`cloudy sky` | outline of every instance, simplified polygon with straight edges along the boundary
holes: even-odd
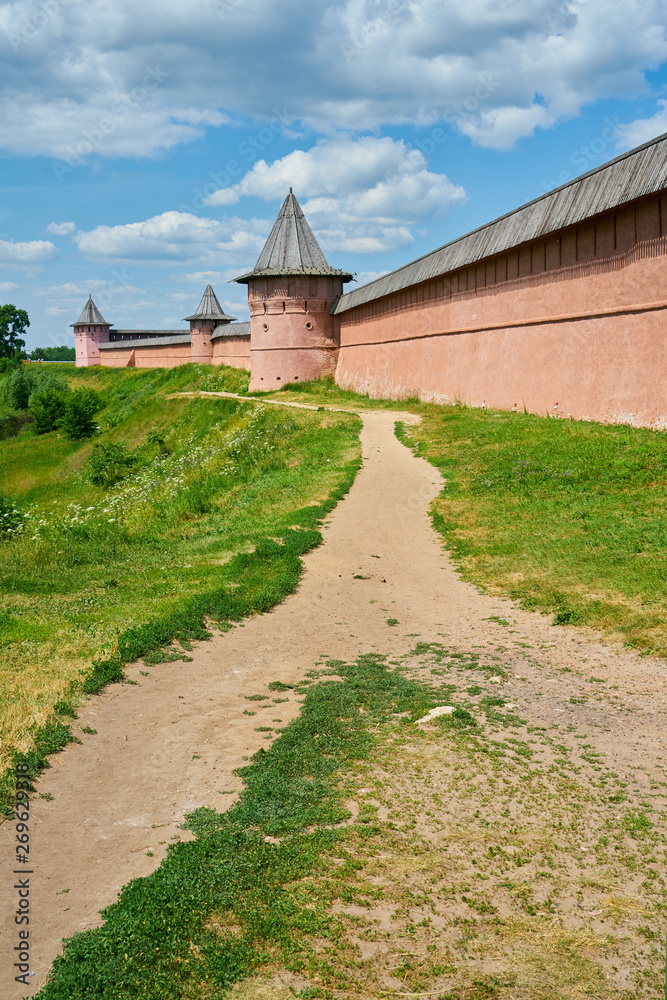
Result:
[[[69,329],[90,291],[108,320],[125,328],[173,328],[196,307],[206,282],[211,282],[228,312],[246,319],[245,289],[228,281],[252,267],[290,185],[296,193],[331,264],[356,273],[360,283],[411,260],[667,129],[667,0],[320,0],[17,0],[0,4],[0,186],[0,300],[27,309],[32,323],[27,348],[73,342]]]

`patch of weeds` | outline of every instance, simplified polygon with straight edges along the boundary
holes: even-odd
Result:
[[[293,689],[294,685],[281,682],[282,681],[273,681],[268,684],[268,690],[276,692],[282,692],[287,691]]]
[[[623,826],[630,836],[636,839],[643,839],[649,832],[653,826],[645,811],[635,810],[637,811],[628,810],[623,820]]]
[[[97,734],[97,730],[88,726],[83,726],[85,727],[81,727],[81,731],[86,734],[93,735]]]

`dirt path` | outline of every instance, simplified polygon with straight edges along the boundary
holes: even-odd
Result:
[[[350,658],[367,651],[406,653],[417,641],[438,642],[463,650],[484,649],[500,655],[514,668],[505,688],[541,724],[559,724],[574,710],[587,715],[595,745],[608,752],[622,772],[661,754],[664,744],[667,664],[592,641],[576,630],[551,626],[548,618],[519,611],[509,602],[483,595],[458,578],[429,523],[427,508],[442,486],[438,472],[399,443],[393,433],[394,420],[415,421],[411,415],[378,411],[363,413],[363,467],[348,497],[336,508],[324,530],[325,544],[306,557],[306,573],[297,592],[274,610],[195,647],[192,662],[130,667],[126,676],[136,684],[112,685],[80,711],[78,725],[97,730],[57,756],[38,784],[41,795],[32,806],[31,944],[33,977],[31,992],[13,982],[16,893],[12,888],[13,826],[0,827],[2,942],[0,996],[12,1000],[38,991],[63,938],[100,923],[98,910],[113,901],[123,884],[156,869],[170,841],[189,836],[178,828],[185,814],[201,804],[220,809],[231,804],[241,783],[231,772],[266,742],[257,725],[286,723],[298,713],[298,699],[247,701],[245,696],[264,693],[270,681],[295,682],[322,657]],[[587,676],[602,678],[593,707],[572,705],[570,697],[586,685]],[[538,686],[547,697],[533,697]]]

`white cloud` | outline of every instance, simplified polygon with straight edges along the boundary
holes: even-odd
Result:
[[[86,297],[92,293],[109,288],[109,282],[105,279],[91,279],[81,282],[70,282],[59,285],[43,286],[36,288],[33,294],[38,297],[46,297],[51,298],[55,297],[68,299]],[[123,291],[139,291],[127,284],[121,286],[119,283],[113,282],[114,288],[118,289],[122,287]]]
[[[446,120],[482,144],[504,148],[515,139],[579,112],[584,105],[600,98],[622,99],[648,93],[644,72],[655,69],[667,58],[665,0],[421,0],[281,0],[217,0],[187,5],[180,0],[72,0],[65,4],[15,0],[0,6],[0,56],[3,62],[0,143],[6,150],[59,157],[72,169],[89,155],[149,156],[191,140],[237,113],[259,117],[258,130],[273,117],[282,129],[299,120],[327,133],[337,129],[374,129],[386,123],[436,124]]]
[[[482,112],[477,116],[468,120],[462,120],[459,124],[460,131],[467,135],[482,147],[491,147],[497,149],[510,149],[518,139],[533,132],[537,127],[548,128],[553,126],[557,119],[556,113],[536,103],[528,108],[506,107]]]
[[[144,221],[114,226],[101,225],[88,232],[77,232],[75,242],[82,253],[92,258],[108,260],[181,261],[212,260],[222,256],[247,258],[257,256],[262,247],[271,224],[262,220],[243,220],[234,218],[222,221],[203,218],[185,212],[169,211]]]
[[[47,232],[53,235],[62,236],[70,235],[74,233],[76,229],[75,222],[66,222],[60,223],[50,222],[47,227]]]
[[[6,282],[0,282],[0,292],[4,293],[13,291],[21,287],[16,283],[9,281]]]
[[[638,119],[632,122],[620,125],[618,129],[618,147],[624,150],[632,148],[667,132],[667,99],[658,100],[659,109],[653,116],[643,119]]]
[[[51,316],[56,316],[67,315],[72,311],[65,307],[51,306],[45,308],[44,311],[45,314]]]
[[[256,196],[268,199],[284,198],[290,186],[294,188],[310,223],[326,250],[365,252],[400,249],[412,242],[410,225],[445,213],[451,205],[466,201],[465,190],[448,179],[446,175],[428,171],[424,154],[399,140],[387,138],[337,136],[319,143],[309,150],[297,150],[270,164],[261,159],[235,186],[213,193],[208,199],[209,205],[230,204],[245,196]]]
[[[54,259],[56,252],[55,245],[48,241],[17,242],[0,240],[0,262],[15,265],[20,267],[48,261]]]
[[[352,284],[364,285],[377,279],[390,272],[386,270],[379,271],[362,271],[358,272]]]

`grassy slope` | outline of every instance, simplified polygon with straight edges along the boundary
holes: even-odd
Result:
[[[403,440],[440,469],[448,484],[434,506],[434,523],[465,577],[481,587],[518,599],[525,607],[554,612],[556,622],[591,626],[634,646],[665,655],[667,645],[667,432],[459,407],[422,405],[412,400],[389,402],[356,396],[325,381],[287,387],[275,396],[350,407],[403,409],[423,416],[421,426],[400,432]]]
[[[24,535],[0,546],[0,575],[4,609],[0,623],[0,716],[5,764],[15,750],[30,752],[39,732],[46,737],[45,750],[55,749],[64,734],[68,702],[120,675],[123,663],[156,650],[174,638],[206,637],[203,618],[233,619],[276,602],[294,587],[300,573],[299,554],[319,542],[318,522],[337,497],[349,487],[358,459],[357,421],[350,416],[287,412],[231,399],[178,397],[175,393],[198,388],[241,390],[248,376],[235,371],[186,366],[170,371],[66,370],[72,381],[92,385],[104,393],[106,406],[99,418],[103,441],[123,441],[136,449],[140,462],[136,473],[106,493],[88,481],[84,470],[93,442],[73,443],[52,433],[37,438],[29,426],[17,438],[0,443],[0,488],[30,514]],[[150,431],[164,432],[169,454],[163,457],[147,440]],[[232,593],[227,584],[242,582]]]
[[[587,625],[622,638],[627,644],[667,654],[667,435],[663,432],[453,407],[427,413],[420,427],[410,430],[408,439],[418,445],[418,452],[439,467],[448,483],[434,507],[434,521],[466,577],[479,585],[522,601],[523,606],[555,611],[555,622]]]

